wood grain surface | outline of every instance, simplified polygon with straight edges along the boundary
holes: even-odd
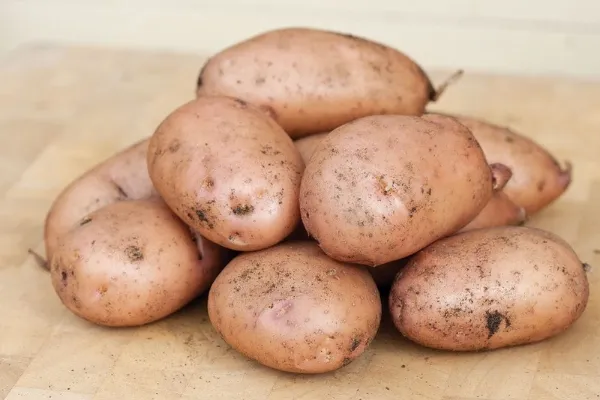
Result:
[[[70,47],[30,46],[9,53],[0,62],[0,399],[145,399],[413,399],[454,400],[489,399],[584,400],[600,398],[600,269],[590,272],[591,298],[583,317],[564,334],[538,344],[488,352],[456,354],[425,349],[402,339],[385,317],[376,340],[361,358],[335,373],[315,376],[292,375],[262,367],[233,351],[219,338],[208,321],[204,296],[176,314],[157,323],[134,329],[108,329],[92,325],[69,313],[53,292],[48,275],[27,252],[30,247],[43,254],[42,233],[44,217],[51,203],[64,186],[93,165],[140,138],[148,136],[169,111],[194,96],[194,84],[203,56]],[[529,225],[545,228],[561,235],[573,246],[583,260],[600,268],[600,84],[578,81],[475,75],[467,73],[430,109],[465,113],[512,126],[536,139],[562,159],[574,163],[574,182],[562,198],[529,221]],[[438,83],[449,71],[431,73]]]

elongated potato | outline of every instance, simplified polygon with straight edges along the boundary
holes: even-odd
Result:
[[[516,205],[502,190],[495,192],[490,200],[479,214],[468,224],[459,231],[463,232],[475,229],[489,228],[502,226],[521,225],[525,223],[527,218],[526,212],[524,208]]]
[[[304,164],[300,155],[289,136],[270,118],[255,107],[241,100],[224,97],[205,96],[189,102],[172,112],[159,126],[151,138],[148,151],[148,168],[151,179],[159,193],[179,217],[195,230],[211,241],[233,250],[250,251],[269,247],[283,240],[296,226],[299,221],[298,193]]]
[[[318,241],[322,249],[331,257],[338,260],[374,266],[407,257],[441,237],[454,233],[472,220],[483,208],[491,197],[494,188],[493,175],[477,142],[466,128],[450,117],[428,115],[423,117],[405,116],[374,116],[362,118],[334,130],[320,143],[307,166],[302,179],[300,195],[301,218],[308,233]]]
[[[372,278],[364,267],[337,262],[326,256],[315,243],[298,241],[282,243],[268,249],[239,255],[226,266],[210,288],[208,300],[208,310],[211,323],[228,344],[246,356],[272,368],[295,373],[321,373],[335,370],[351,362],[362,354],[370,344],[379,327],[382,309],[380,296]]]
[[[132,200],[115,202],[87,215],[81,225],[62,236],[50,261],[52,282],[54,289],[65,306],[76,315],[96,324],[108,326],[136,326],[146,324],[165,317],[176,311],[207,289],[223,266],[226,259],[223,249],[198,235],[194,237],[187,226],[183,224],[161,200]]]
[[[331,130],[356,118],[377,114],[397,114],[420,115],[424,112],[426,104],[437,95],[430,81],[419,65],[400,51],[367,39],[331,31],[308,28],[285,28],[272,30],[249,38],[221,51],[208,60],[200,72],[197,84],[197,95],[225,95],[239,98],[258,105],[271,114],[290,136],[294,138]]]
[[[390,311],[395,325],[401,333],[413,341],[432,348],[459,351],[493,349],[536,342],[552,337],[567,329],[581,316],[588,304],[589,286],[584,267],[572,248],[562,239],[551,233],[528,227],[499,227],[462,233],[438,241],[414,255],[396,277],[389,298]]]
[[[125,200],[139,200],[158,196],[149,177],[146,162],[146,154],[148,146],[148,139],[144,139],[120,151],[112,157],[100,163],[69,184],[57,197],[53,203],[45,219],[44,235],[46,256],[47,260],[51,259],[58,242],[62,236],[82,222],[88,214],[115,202]]]
[[[516,204],[524,208],[528,215],[533,215],[549,205],[564,193],[570,185],[571,179],[571,164],[567,162],[564,170],[552,155],[538,143],[512,130],[475,118],[464,116],[455,116],[459,121],[470,129],[480,144],[489,163],[502,163],[512,170],[513,176],[504,189],[508,197]]]

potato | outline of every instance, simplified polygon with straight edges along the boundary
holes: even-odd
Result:
[[[305,164],[307,164],[320,142],[327,136],[328,132],[324,132],[322,133],[314,134],[309,136],[303,137],[294,141],[295,146],[299,151],[302,157]]]
[[[493,175],[477,142],[465,127],[449,117],[427,115],[423,117],[381,115],[361,118],[334,130],[323,140],[307,165],[301,182],[300,203],[302,221],[309,234],[317,240],[326,254],[337,260],[374,266],[405,258],[441,237],[454,233],[472,220],[490,200],[494,188]]]
[[[308,28],[285,28],[272,30],[253,36],[217,53],[204,64],[197,81],[197,95],[224,95],[239,98],[259,106],[273,117],[294,138],[331,130],[345,123],[360,117],[376,114],[393,114],[422,115],[427,103],[438,95],[427,76],[417,63],[400,51],[367,39],[331,31]]]
[[[516,204],[524,208],[528,215],[533,215],[549,205],[564,193],[570,185],[572,172],[571,164],[567,162],[563,169],[553,156],[538,143],[512,130],[475,118],[464,116],[455,116],[459,121],[470,129],[480,144],[488,161],[492,163],[501,163],[509,167],[513,171],[513,176],[504,189],[507,196]]]
[[[481,212],[468,224],[459,231],[463,232],[476,229],[489,228],[501,226],[516,225],[521,225],[526,222],[527,216],[524,208],[516,205],[502,190],[495,192],[490,200]]]
[[[231,347],[261,364],[279,370],[298,373],[321,373],[335,370],[348,364],[361,355],[369,345],[376,334],[381,320],[381,300],[375,283],[364,267],[337,262],[329,258],[320,250],[315,242],[297,241],[282,243],[268,249],[240,254],[226,266],[211,287],[208,297],[208,311],[210,320],[215,329]]]
[[[485,229],[461,233],[438,241],[414,255],[397,276],[389,296],[389,306],[394,324],[404,336],[422,345],[433,348],[456,351],[466,351],[492,349],[536,342],[552,337],[567,329],[581,316],[588,302],[589,286],[584,267],[571,247],[562,239],[551,233],[534,228],[513,226]]]
[[[161,200],[134,200],[112,203],[88,215],[81,225],[62,236],[50,263],[52,284],[61,301],[74,314],[96,324],[115,327],[143,325],[163,318],[176,311],[207,289],[223,266],[224,254],[221,248],[197,235],[193,236],[188,227],[181,222]]]
[[[160,124],[151,138],[148,151],[148,169],[152,182],[165,201],[184,222],[211,241],[233,250],[250,251],[266,248],[283,240],[300,222],[298,201],[300,181],[304,167],[302,159],[289,136],[270,118],[253,106],[239,99],[207,96],[189,102],[176,109]]]
[[[88,214],[114,202],[125,200],[135,200],[158,197],[149,177],[146,162],[146,154],[148,146],[148,139],[144,139],[120,151],[112,157],[100,163],[69,184],[57,197],[53,203],[46,217],[44,231],[45,249],[47,260],[51,259],[60,238],[84,220]]]

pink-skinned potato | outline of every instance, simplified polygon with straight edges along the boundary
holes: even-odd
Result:
[[[126,200],[139,200],[158,197],[148,174],[146,163],[146,154],[148,146],[148,139],[143,139],[119,151],[109,158],[100,162],[67,185],[54,200],[45,219],[44,232],[45,251],[47,260],[51,259],[61,237],[79,225],[86,217],[90,213],[115,202]]]
[[[395,326],[405,337],[424,346],[451,351],[473,351],[495,349],[537,342],[553,337],[565,331],[581,317],[588,303],[589,287],[585,266],[568,243],[553,233],[530,227],[505,226],[465,232],[441,239],[414,255],[396,277],[389,296],[389,309]]]
[[[524,208],[527,214],[531,216],[545,208],[561,197],[570,185],[572,178],[572,168],[570,163],[566,162],[563,168],[553,155],[539,143],[511,129],[480,119],[459,115],[455,117],[471,131],[481,146],[488,162],[504,164],[511,169],[513,176],[504,188],[506,195],[517,205]]]
[[[268,249],[240,254],[225,267],[211,287],[208,298],[208,313],[213,327],[232,348],[263,365],[283,371],[309,374],[333,371],[348,364],[363,354],[375,336],[380,324],[382,310],[380,297],[373,279],[364,267],[338,262],[325,255],[314,241],[293,241],[279,244]]]
[[[304,165],[301,156],[290,138],[276,122],[254,106],[242,100],[219,96],[203,96],[187,103],[172,111],[159,125],[150,140],[147,157],[148,171],[155,188],[172,210],[188,225],[207,239],[224,247],[238,251],[252,251],[267,248],[280,242],[294,230],[300,220],[298,201],[300,183]]]
[[[290,27],[270,30],[245,39],[213,55],[202,67],[197,82],[197,96],[222,95],[239,98],[260,107],[277,121],[291,137],[296,138],[330,130],[360,117],[378,114],[422,115],[427,104],[438,96],[429,79],[421,67],[407,55],[396,49],[369,39],[322,29]]]
[[[52,284],[62,303],[74,314],[95,324],[114,327],[135,326],[147,324],[166,317],[178,310],[207,289],[224,265],[228,255],[225,250],[193,232],[159,199],[145,200],[126,200],[113,203],[87,215],[80,225],[61,237],[50,261],[50,268]]]
[[[310,235],[330,257],[341,261],[376,266],[407,257],[440,238],[454,233],[474,219],[489,201],[496,186],[502,184],[505,168],[488,164],[480,147],[470,131],[451,117],[428,115],[422,117],[393,115],[381,115],[361,118],[335,129],[323,139],[307,164],[302,180],[300,192],[300,205],[302,222]]]

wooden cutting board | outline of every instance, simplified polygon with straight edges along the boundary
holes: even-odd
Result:
[[[52,201],[65,185],[96,163],[138,139],[149,135],[169,111],[194,96],[195,77],[203,61],[203,56],[38,45],[17,50],[0,59],[0,308],[0,399],[186,399],[443,399],[447,400],[488,399],[600,399],[600,83],[561,79],[478,75],[467,72],[431,109],[474,115],[514,127],[541,142],[561,159],[574,163],[574,182],[565,195],[528,223],[556,232],[572,244],[583,260],[599,268],[590,272],[591,298],[584,316],[564,334],[538,344],[482,353],[454,354],[425,349],[402,339],[385,317],[377,339],[362,357],[336,373],[314,376],[291,375],[262,367],[233,351],[218,337],[208,321],[204,297],[172,316],[152,325],[134,329],[107,329],[89,324],[66,311],[52,290],[47,272],[39,267],[27,252],[28,247],[43,253],[42,238],[43,219]],[[449,71],[431,73],[438,83]]]

